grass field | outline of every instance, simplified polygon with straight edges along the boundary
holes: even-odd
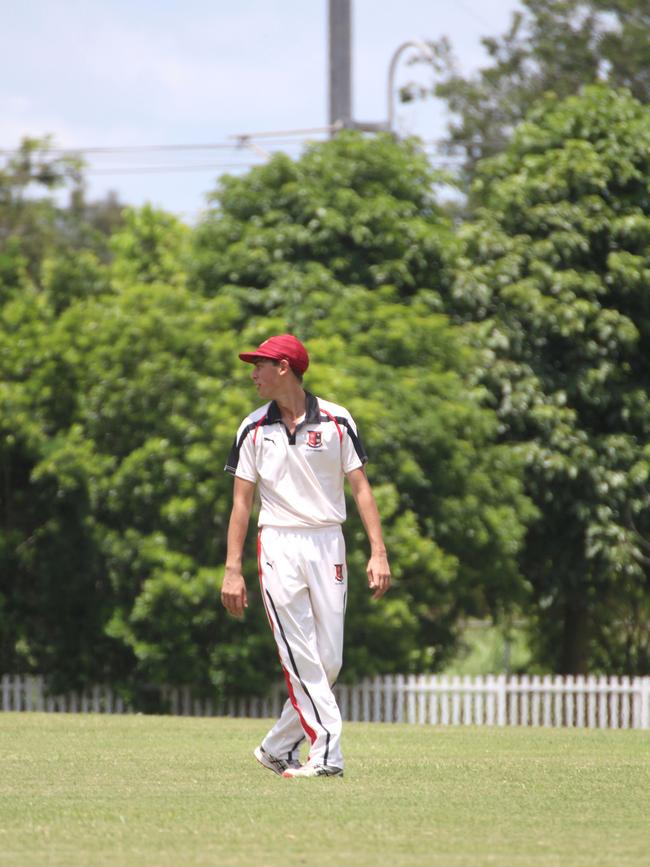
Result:
[[[647,732],[418,727],[402,725],[346,724],[344,742],[347,763],[345,779],[285,780],[260,767],[250,754],[267,729],[267,721],[160,717],[0,713],[0,865],[252,865],[494,865],[608,865],[625,867],[650,863],[650,736]]]

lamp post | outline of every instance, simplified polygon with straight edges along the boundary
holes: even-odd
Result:
[[[418,49],[419,53],[428,59],[434,60],[433,53],[427,44],[421,40],[414,39],[410,39],[401,44],[395,51],[391,59],[388,72],[387,95],[387,120],[386,127],[389,132],[393,131],[394,116],[395,112],[394,107],[394,85],[395,75],[399,59],[404,51],[409,48],[414,48]]]
[[[403,52],[409,48],[417,49],[420,55],[433,61],[435,55],[423,40],[409,39],[398,46],[391,58],[388,73],[388,89],[387,120],[376,122],[354,121],[352,113],[352,45],[351,10],[352,0],[328,0],[329,90],[329,128],[332,136],[345,127],[370,132],[393,131],[394,115],[394,81],[398,62]]]
[[[395,76],[399,60],[404,51],[411,47],[417,49],[422,56],[434,61],[433,53],[427,44],[421,40],[415,39],[409,39],[403,43],[394,51],[389,64],[387,87],[387,121],[373,122],[352,121],[351,126],[355,129],[370,132],[388,131],[392,133],[395,116],[394,100]]]

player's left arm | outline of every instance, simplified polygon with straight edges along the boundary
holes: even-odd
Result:
[[[367,568],[369,588],[374,592],[372,598],[377,599],[384,595],[390,587],[390,569],[383,537],[379,513],[370,484],[362,466],[347,473],[346,477],[349,481],[354,499],[369,540],[371,553]]]

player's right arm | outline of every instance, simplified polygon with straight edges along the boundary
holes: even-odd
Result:
[[[224,577],[221,593],[221,599],[224,606],[229,613],[236,617],[241,617],[248,604],[245,580],[242,573],[242,565],[243,549],[248,527],[255,489],[255,483],[236,476],[234,480],[233,497],[233,505],[230,518],[227,537],[227,554]]]

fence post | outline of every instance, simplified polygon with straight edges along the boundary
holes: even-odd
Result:
[[[381,676],[376,675],[373,682],[373,721],[383,721],[388,722],[389,720],[382,717],[382,700],[383,690]],[[386,711],[383,716],[387,716]]]
[[[13,709],[17,711],[23,711],[23,678],[19,675],[14,676],[13,689]]]
[[[601,676],[598,680],[598,690],[599,694],[598,699],[598,728],[607,728],[607,676]]]
[[[398,723],[402,723],[404,719],[404,676],[400,674],[396,678],[396,697],[397,701],[396,714],[396,720]]]
[[[358,684],[350,685],[351,701],[351,714],[350,719],[353,721],[359,721],[360,717],[360,713],[359,709],[360,703],[360,690]]]
[[[572,675],[568,675],[565,679],[565,689],[564,693],[565,699],[565,717],[564,722],[566,726],[570,728],[574,727],[574,694],[573,692],[575,687],[574,682],[574,678]]]
[[[495,724],[495,700],[496,690],[495,679],[493,675],[488,675],[486,679],[486,723],[489,727]]]
[[[564,686],[564,679],[562,675],[556,675],[553,679],[553,684],[554,692],[553,697],[554,719],[554,725],[558,727],[562,726],[564,722],[563,716],[565,687]]]
[[[350,689],[348,685],[342,684],[339,689],[341,715],[343,720],[350,720]]]
[[[590,728],[596,728],[597,724],[596,712],[597,706],[597,681],[595,676],[590,675],[587,680],[587,726]]]
[[[552,679],[551,675],[545,675],[543,678],[543,691],[542,695],[543,705],[543,726],[547,727],[551,726],[551,715],[553,695],[551,690],[552,686]]]
[[[452,677],[451,689],[452,703],[452,725],[459,725],[461,721],[460,714],[461,707],[460,680],[459,676],[456,675]]]
[[[650,677],[644,677],[640,679],[640,729],[650,729]]]
[[[370,709],[370,682],[367,677],[363,679],[362,686],[362,720],[367,723],[371,718]]]
[[[416,680],[418,711],[417,722],[421,725],[426,723],[426,687],[427,675],[421,674],[417,676]]]
[[[471,678],[472,688],[474,695],[474,725],[481,726],[485,724],[485,720],[483,718],[483,710],[484,704],[483,700],[484,696],[483,694],[484,684],[483,678],[478,676]]]
[[[391,675],[386,675],[384,678],[385,700],[385,721],[390,723],[394,722],[393,703],[393,680]]]
[[[576,682],[576,701],[577,705],[576,720],[576,726],[579,728],[583,728],[585,724],[585,679],[583,675],[578,675]]]
[[[498,676],[496,684],[497,690],[497,726],[505,726],[507,721],[507,701],[506,676],[502,674]]]
[[[429,723],[436,725],[438,724],[438,701],[439,697],[438,688],[438,678],[434,675],[430,675],[428,679],[429,699]]]
[[[518,683],[515,677],[510,675],[507,679],[508,689],[508,724],[511,726],[519,726],[519,716],[520,696],[518,688]]]
[[[463,689],[464,693],[463,698],[463,725],[471,725],[473,721],[473,694],[471,688],[471,679],[467,674],[463,678]]]
[[[517,678],[517,688],[519,691],[519,725],[526,726],[530,725],[530,715],[528,707],[530,696],[530,682],[526,673],[520,677]]]
[[[415,675],[410,674],[407,679],[406,687],[407,707],[407,720],[409,724],[414,724],[416,721],[416,680]]]
[[[447,676],[441,676],[440,681],[441,725],[450,725],[449,708],[449,682]]]
[[[620,679],[621,687],[621,702],[620,706],[621,710],[620,723],[621,727],[625,729],[629,728],[631,724],[631,720],[633,704],[633,697],[631,693],[629,677],[625,676]]]
[[[530,686],[531,695],[530,700],[530,724],[533,726],[539,726],[539,709],[540,699],[541,681],[538,674],[534,674]]]

